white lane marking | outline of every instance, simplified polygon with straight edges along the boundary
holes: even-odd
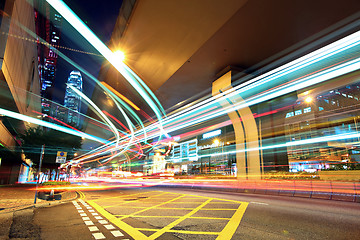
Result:
[[[105,228],[109,230],[115,229],[116,228],[112,225],[110,224],[108,225],[104,225]]]
[[[105,236],[101,233],[94,233],[92,234],[96,240],[99,239],[105,239]]]
[[[81,210],[83,209],[80,207],[76,207],[76,209]]]
[[[85,221],[86,220],[90,220],[90,218],[88,217],[83,217],[81,218]]]
[[[91,232],[95,231],[99,231],[99,229],[95,226],[90,226],[92,227],[88,227]]]
[[[89,210],[89,212],[95,212],[95,210]]]
[[[74,199],[72,202],[74,205],[76,203],[77,205],[77,203]]]
[[[91,221],[84,221],[86,225],[93,225],[95,224]]]
[[[92,209],[92,207],[85,207],[88,209]]]
[[[99,214],[95,212],[96,213],[90,213],[94,216],[97,216]]]
[[[84,213],[84,210],[78,210],[79,213]]]
[[[99,220],[98,222],[102,224],[106,224],[109,223],[105,220]]]
[[[80,216],[87,216],[86,213],[80,213]]]
[[[100,216],[95,216],[95,219],[99,220],[104,219]]]
[[[118,230],[114,231],[111,231],[111,233],[112,233],[114,237],[116,237],[125,236]]]
[[[259,202],[250,202],[250,203],[262,205],[268,205],[270,204]]]

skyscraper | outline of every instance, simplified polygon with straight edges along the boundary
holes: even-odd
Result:
[[[67,85],[66,89],[64,101],[64,106],[68,108],[68,115],[67,122],[72,125],[78,127],[80,126],[80,114],[79,114],[81,106],[81,97],[77,94],[68,86]],[[67,81],[67,84],[72,86],[76,88],[80,91],[82,91],[82,77],[80,72],[78,71],[72,71]]]
[[[61,15],[51,8],[50,8],[48,4],[43,4],[39,3],[41,4],[36,4],[35,15],[36,33],[38,37],[38,67],[41,84],[42,110],[43,113],[50,115],[51,102],[52,98],[53,87],[56,75],[56,67],[58,54],[57,53],[57,49],[59,45],[60,39],[60,34],[62,19]],[[47,44],[51,44],[50,48]]]

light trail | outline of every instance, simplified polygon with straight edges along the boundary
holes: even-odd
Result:
[[[93,103],[88,97],[75,87],[70,84],[66,84],[67,86],[68,87],[78,95],[81,97],[81,101],[82,99],[86,100],[84,101],[91,105],[97,115],[106,122],[111,129],[114,134],[116,138],[116,146],[118,145],[119,139],[120,137],[117,129],[116,128],[103,112],[98,108],[98,106]]]
[[[21,114],[7,110],[0,108],[0,114],[3,115],[23,121],[35,124],[49,128],[63,132],[72,135],[81,137],[98,142],[106,144],[108,141],[92,135],[76,130],[75,130],[55,124],[49,122],[34,118]]]
[[[160,104],[154,95],[137,75],[128,67],[125,64],[118,61],[115,56],[67,6],[62,1],[56,0],[46,0],[59,12],[78,30],[80,34],[96,48],[127,80],[139,93],[149,105],[152,109],[157,117],[158,121],[143,128],[132,132],[130,141],[127,141],[128,135],[120,137],[118,131],[111,121],[106,121],[116,136],[116,140],[109,142],[104,146],[100,147],[86,155],[81,159],[86,159],[97,156],[120,150],[120,152],[112,155],[108,160],[110,160],[128,150],[131,144],[135,145],[146,141],[146,139],[159,139],[154,145],[159,144],[163,135],[167,136],[170,139],[169,133],[205,122],[243,108],[252,106],[287,94],[302,89],[306,88],[355,71],[360,68],[359,48],[360,32],[357,32],[315,51],[284,65],[266,73],[248,80],[247,82],[240,84],[232,89],[225,91],[222,96],[216,96],[195,104],[184,110],[175,113],[164,119],[162,119],[163,112]],[[117,94],[103,86],[105,91],[111,96],[115,103],[126,119],[130,129],[133,125],[117,102],[122,102],[115,98]],[[224,108],[220,106],[220,103],[228,99],[237,100],[237,96],[241,96],[245,101],[239,102]],[[139,112],[139,110],[124,100],[123,100]],[[97,112],[104,114],[99,108]],[[245,151],[251,151],[250,148]]]
[[[136,110],[138,111],[141,109],[138,107],[132,102],[127,98],[121,94],[109,85],[107,83],[103,82],[100,83],[103,85],[119,97],[124,101],[131,106]]]
[[[119,62],[117,56],[90,30],[70,8],[63,2],[59,0],[48,0],[46,1],[65,18],[86,40],[114,66],[135,89],[144,99],[154,112],[158,119],[159,125],[159,130],[163,131],[161,126],[162,120],[162,115],[164,112],[160,104],[160,108],[154,103],[153,98],[158,103],[159,103],[155,95],[151,93],[151,92],[139,77],[127,66],[123,62]],[[151,96],[148,95],[149,92]]]

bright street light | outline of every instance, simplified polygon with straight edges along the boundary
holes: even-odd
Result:
[[[117,59],[119,59],[122,63],[125,59],[125,54],[120,50],[118,50],[114,52],[115,55]]]
[[[311,103],[312,102],[312,98],[311,97],[307,97],[305,100],[306,103]]]

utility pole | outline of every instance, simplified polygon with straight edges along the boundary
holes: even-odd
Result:
[[[40,157],[40,161],[39,165],[38,174],[37,172],[38,177],[36,185],[36,189],[35,193],[34,204],[36,204],[37,198],[37,191],[40,178],[41,167],[42,165],[43,155],[44,157],[45,144],[43,144],[42,147]]]

